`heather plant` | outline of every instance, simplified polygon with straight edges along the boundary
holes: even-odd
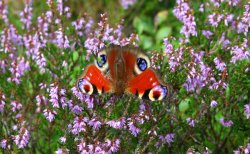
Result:
[[[200,1],[178,0],[174,2],[157,0],[147,1],[126,0],[93,2],[89,1],[84,3],[73,1],[52,0],[42,1],[28,0],[18,5],[11,1],[0,0],[0,148],[2,153],[149,153],[225,153],[246,154],[250,153],[250,102],[249,98],[250,82],[249,74],[250,68],[250,32],[250,3],[244,0],[208,0]],[[169,86],[169,95],[166,100],[151,102],[128,95],[118,96],[112,94],[94,95],[87,95],[80,92],[76,86],[76,82],[86,66],[92,62],[100,50],[111,45],[128,46],[139,46],[150,56],[153,66],[161,75],[162,80]],[[97,12],[87,12],[90,5]],[[104,11],[100,14],[101,7]],[[118,17],[114,19],[109,16]],[[76,9],[80,7],[85,9]]]

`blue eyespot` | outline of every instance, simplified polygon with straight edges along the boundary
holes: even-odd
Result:
[[[147,69],[147,65],[148,65],[145,59],[141,58],[138,58],[137,61],[138,68],[142,71],[146,70]]]
[[[99,58],[101,58],[97,60],[97,64],[100,68],[101,67],[107,62],[107,56],[103,54],[102,56],[101,54]]]

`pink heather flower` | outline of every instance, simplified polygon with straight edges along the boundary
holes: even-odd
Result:
[[[170,143],[174,142],[175,134],[173,133],[169,134],[164,135],[166,136],[162,135],[159,135],[159,140],[160,138],[161,142],[170,144]]]
[[[191,54],[194,59],[194,63],[192,62],[186,65],[188,66],[185,67],[189,68],[189,70],[186,82],[182,85],[186,88],[187,91],[194,91],[199,92],[199,90],[205,86],[210,82],[212,74],[211,73],[211,68],[203,63],[202,59],[204,55],[204,52],[198,52],[194,53],[194,51],[191,51]]]
[[[232,6],[237,6],[237,4],[242,0],[228,0],[228,4]]]
[[[217,7],[219,7],[221,2],[220,0],[210,0],[213,5]],[[222,0],[222,1],[223,1],[224,0]]]
[[[30,29],[32,16],[32,6],[31,8],[30,4],[25,4],[25,8],[24,9],[20,14],[20,20],[23,24],[23,29],[28,30]]]
[[[0,92],[0,112],[4,112],[5,100],[5,95],[4,94]]]
[[[49,92],[50,100],[49,101],[53,104],[51,105],[55,108],[59,108],[60,107],[59,104],[59,94],[58,96],[59,93],[58,86],[57,86],[53,84],[51,84],[50,87]]]
[[[196,25],[195,18],[192,14],[193,10],[190,7],[188,3],[182,0],[177,0],[176,2],[177,4],[174,9],[173,12],[176,17],[184,24],[180,32],[181,33],[185,35],[188,39],[191,36],[197,36]]]
[[[21,78],[20,80],[21,76],[23,76],[26,71],[30,70],[29,62],[27,61],[25,61],[24,57],[20,58],[22,57],[18,57],[17,60],[16,60],[11,63],[11,67],[8,69],[11,71],[12,77],[8,78],[7,80],[10,82],[15,82],[16,84],[20,84],[21,80]]]
[[[228,14],[230,15],[225,15],[225,17],[224,22],[226,26],[228,26],[230,22],[231,24],[233,22],[234,14]]]
[[[78,105],[74,105],[71,109],[72,112],[78,115],[80,115],[82,112],[83,108],[82,107]]]
[[[41,95],[37,95],[36,98],[36,103],[37,101],[36,106],[37,104],[36,112],[41,112],[41,106],[44,105],[42,106],[47,106],[47,98],[46,97]]]
[[[85,128],[88,122],[88,118],[84,117],[85,118],[80,117],[76,117],[74,120],[73,125],[71,129],[71,133],[75,135],[77,135],[81,132],[85,132],[86,130]]]
[[[69,45],[69,41],[67,36],[63,34],[62,28],[59,28],[59,30],[55,32],[56,38],[55,42],[53,43],[56,43],[59,48],[64,49],[71,47]]]
[[[245,112],[247,119],[250,119],[250,104],[246,104],[245,106],[244,104],[245,110]]]
[[[223,49],[227,49],[228,47],[231,43],[231,41],[230,41],[226,38],[225,33],[223,33],[220,39],[220,44],[224,45],[222,47]]]
[[[239,46],[235,45],[237,46],[232,46],[231,49],[231,53],[232,57],[231,62],[235,64],[237,61],[245,59],[249,59],[250,55],[250,53],[245,46]]]
[[[128,125],[130,132],[136,137],[139,133],[140,131],[141,130],[134,125],[134,122],[131,121],[131,122],[128,123]]]
[[[118,151],[120,144],[120,140],[118,139],[117,138],[114,142],[113,141],[109,151],[113,152],[113,153]]]
[[[204,4],[201,4],[199,8],[200,13],[201,12],[204,12]]]
[[[6,61],[4,60],[0,60],[0,69],[3,71],[0,71],[0,73],[3,73],[3,75],[6,71]],[[1,48],[0,50],[1,52]]]
[[[6,149],[7,145],[7,140],[6,139],[2,139],[0,145],[2,149]]]
[[[217,27],[220,21],[223,19],[224,15],[214,13],[210,15],[209,14],[208,19],[209,23],[214,27]]]
[[[214,100],[212,100],[210,104],[211,107],[215,107],[219,104]]]
[[[8,13],[7,4],[6,6],[4,1],[0,1],[0,21],[1,19],[4,20],[4,21],[7,26],[8,22],[8,16],[7,18]]]
[[[225,68],[226,70],[226,64],[216,57],[214,60],[215,66],[216,64],[216,69],[218,69],[220,71],[224,71]]]
[[[16,145],[17,145],[19,149],[26,147],[28,143],[30,136],[28,130],[26,128],[22,127],[19,131],[19,134],[14,136],[14,141]]]
[[[57,9],[59,13],[59,15],[62,15],[63,11],[63,1],[61,0],[57,0]]]
[[[210,39],[210,38],[213,34],[211,31],[207,30],[202,30],[202,34],[208,39]]]
[[[183,60],[182,58],[183,54],[183,50],[184,49],[180,48],[176,50],[175,51],[173,45],[169,42],[168,38],[166,38],[164,39],[165,51],[166,55],[168,56],[170,68],[172,72],[175,72],[178,67],[180,66],[181,62]]]
[[[96,130],[97,130],[101,127],[102,123],[95,118],[94,118],[90,120],[89,119],[88,125],[93,127],[95,131]]]
[[[77,32],[78,37],[79,36],[83,36],[83,34],[82,30],[84,27],[86,23],[85,19],[84,18],[80,18],[79,20],[72,22],[72,24]]]
[[[24,35],[23,37],[24,45],[27,49],[26,54],[27,56],[32,58],[32,60],[34,60],[39,68],[41,73],[44,73],[45,72],[46,60],[43,54],[43,53],[40,52],[40,49],[42,45],[40,41],[39,40],[39,36],[37,33],[33,35]]]
[[[65,142],[66,144],[66,137],[62,136],[64,137],[60,137],[60,142],[64,144]]]
[[[128,9],[128,7],[134,5],[135,4],[137,0],[120,0],[120,2],[121,6],[125,9]]]
[[[85,102],[87,105],[88,109],[93,109],[94,107],[94,98],[89,95],[87,95],[85,101]]]
[[[49,122],[52,122],[55,118],[55,114],[56,116],[57,112],[53,110],[46,109],[43,111],[44,115]]]
[[[58,148],[57,151],[54,152],[57,154],[69,154],[69,150],[65,148],[61,149],[62,148]]]
[[[64,13],[65,13],[67,18],[70,18],[71,16],[70,9],[67,5],[64,9]]]
[[[81,139],[79,144],[77,145],[78,151],[82,153],[86,153],[87,154],[86,146],[86,142],[82,139]]]
[[[125,123],[126,122],[124,117],[123,117],[118,120],[117,121],[113,120],[107,122],[105,123],[111,127],[115,128],[116,129],[120,129],[124,127]]]
[[[223,117],[221,118],[220,119],[220,123],[225,127],[231,127],[233,124],[234,123],[230,120],[228,120],[226,121]]]
[[[248,25],[249,28],[250,26],[250,5],[246,5],[244,6],[245,10],[243,13],[243,15],[241,19],[243,23],[244,22],[247,26]]]
[[[186,120],[188,124],[192,127],[196,126],[195,125],[195,120],[194,120],[189,117],[186,119]]]
[[[16,111],[21,109],[22,108],[22,104],[16,101],[12,101],[11,103],[12,109],[13,112],[17,112]]]

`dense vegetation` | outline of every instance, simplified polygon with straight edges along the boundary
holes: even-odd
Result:
[[[76,1],[48,0],[26,0],[25,2],[9,0],[0,0],[0,146],[1,152],[6,153],[96,153],[197,153],[250,153],[250,72],[250,32],[250,4],[245,0],[205,0],[201,1],[179,0],[175,1],[165,0],[122,0],[118,1],[106,0],[101,1],[89,0]],[[161,75],[163,81],[171,87],[171,94],[166,100],[158,102],[152,102],[141,100],[133,96],[127,95],[120,97],[110,94],[95,96],[83,95],[74,85],[86,66],[92,62],[99,50],[112,44],[136,46],[141,47],[150,57],[154,67]]]

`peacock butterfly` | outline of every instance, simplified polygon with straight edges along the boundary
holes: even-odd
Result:
[[[98,54],[94,64],[90,64],[85,70],[83,74],[77,81],[77,86],[79,90],[83,93],[91,95],[93,94],[114,93],[120,95],[125,93],[129,94],[133,94],[137,96],[142,99],[147,99],[152,101],[161,100],[167,97],[168,93],[168,89],[166,85],[162,84],[158,76],[153,68],[151,68],[150,61],[148,57],[138,48],[125,46],[124,47],[118,46],[112,46],[107,48],[102,49]]]

